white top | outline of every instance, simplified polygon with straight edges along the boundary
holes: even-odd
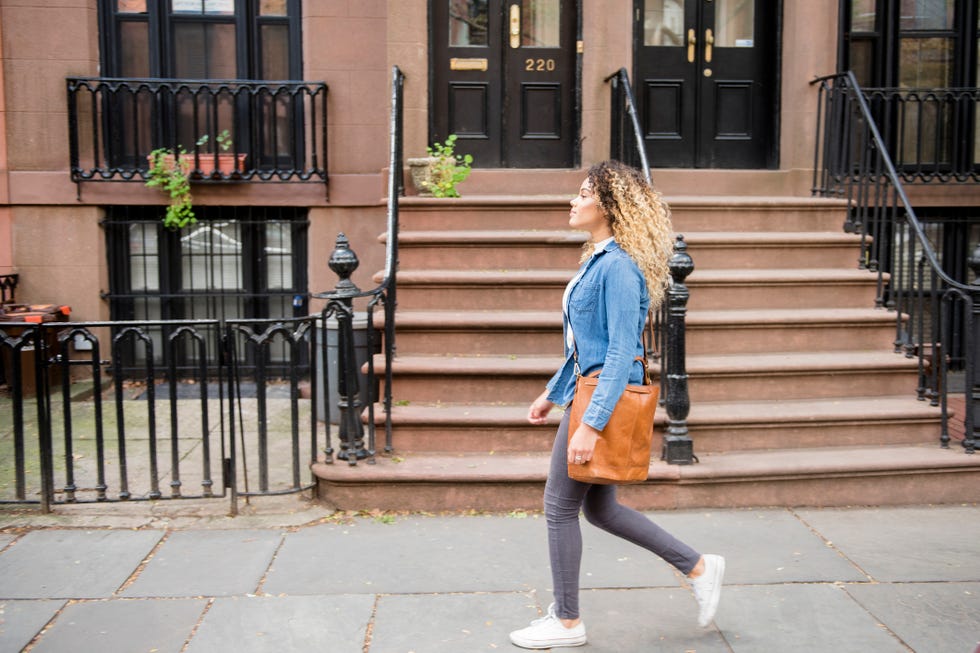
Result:
[[[566,345],[569,350],[573,349],[574,345],[574,336],[568,314],[568,302],[571,292],[580,279],[586,269],[588,260],[580,268],[576,275],[570,281],[566,287],[564,292],[562,301],[563,311],[567,325],[566,338]],[[594,245],[593,251],[590,257],[595,256],[595,253],[603,250],[615,238],[611,236]]]

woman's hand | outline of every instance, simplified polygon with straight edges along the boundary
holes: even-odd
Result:
[[[568,447],[568,464],[583,464],[592,459],[596,443],[601,436],[599,431],[585,423],[582,423],[571,436]]]
[[[547,417],[554,405],[554,403],[547,399],[548,391],[546,390],[534,400],[530,406],[527,418],[531,424],[542,425],[547,423]]]

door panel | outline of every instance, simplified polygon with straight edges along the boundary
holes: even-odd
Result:
[[[432,140],[441,141],[454,132],[458,136],[457,153],[473,155],[475,167],[571,167],[574,162],[576,138],[575,104],[576,24],[576,2],[572,0],[432,0],[433,76],[431,123]]]
[[[637,25],[635,77],[647,152],[651,165],[665,167],[763,168],[775,166],[775,29],[778,0],[638,0],[636,7]]]

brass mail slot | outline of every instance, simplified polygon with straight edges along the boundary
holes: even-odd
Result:
[[[485,58],[450,58],[450,66],[451,70],[459,70],[486,71],[488,67],[488,60]]]

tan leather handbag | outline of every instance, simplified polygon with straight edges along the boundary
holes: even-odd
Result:
[[[659,396],[659,386],[651,383],[645,358],[637,357],[643,364],[645,385],[627,385],[597,443],[592,458],[584,464],[568,463],[568,474],[570,478],[583,482],[599,484],[624,484],[645,482],[648,476],[655,410]],[[571,405],[568,435],[569,441],[575,432],[598,384],[599,370],[588,376],[577,375],[575,394]]]

